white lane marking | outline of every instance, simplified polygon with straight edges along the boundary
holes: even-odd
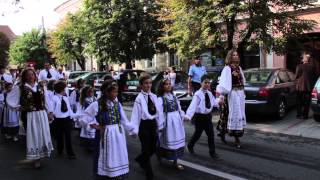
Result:
[[[207,168],[207,167],[196,164],[186,161],[182,160],[178,160],[179,163],[183,165],[197,170],[200,171],[216,176],[221,177],[226,179],[237,180],[247,180],[247,179],[233,175],[219,171]]]

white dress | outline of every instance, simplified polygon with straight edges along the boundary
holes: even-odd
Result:
[[[26,139],[27,151],[26,158],[30,160],[35,160],[46,157],[50,157],[50,155],[53,149],[53,145],[52,144],[48,118],[46,110],[36,110],[32,111],[27,111],[27,124]],[[20,107],[20,98],[21,94],[20,87],[14,86],[12,90],[7,97],[7,102],[9,106],[15,108]],[[37,82],[33,87],[27,84],[24,85],[24,89],[26,89],[26,93],[29,101],[34,101],[35,97],[34,93],[37,93],[38,96],[40,92],[38,88]],[[42,92],[45,99],[45,107],[52,113],[52,108],[46,92]]]
[[[93,122],[95,122],[95,117],[89,118],[91,117],[86,117],[88,118],[79,118],[79,123],[81,124],[81,128],[80,137],[90,139],[94,139],[95,137],[96,130],[92,128],[87,128],[87,124],[89,124]],[[86,101],[84,106],[81,106],[81,108],[78,108],[76,114],[81,117],[82,116],[84,115],[85,111],[85,110],[89,105],[95,101],[96,101],[94,97],[88,97],[84,100]]]
[[[79,101],[80,97],[80,90],[78,90],[79,95],[77,95],[77,89],[76,89],[72,91],[69,97],[71,107],[74,113],[78,112],[78,109],[81,109],[81,106]],[[75,125],[75,129],[76,128],[80,129],[81,127],[81,126],[80,122],[78,118],[74,118]]]
[[[158,148],[158,152],[160,156],[170,160],[175,160],[181,157],[184,154],[185,140],[184,117],[185,113],[181,110],[180,103],[174,95],[170,93],[166,93],[163,97],[158,97],[159,109],[159,117],[164,123],[164,127],[161,134],[159,134],[160,147]]]
[[[8,105],[6,101],[3,107],[3,112],[1,112],[1,114],[3,121],[3,127],[10,128],[18,127],[19,125],[20,114],[18,110]]]
[[[217,92],[218,92],[223,95],[228,95],[228,101],[229,111],[227,127],[228,130],[243,130],[246,125],[245,104],[245,95],[244,90],[236,90],[232,89],[232,80],[231,69],[229,66],[225,66],[221,74],[219,84],[217,87]],[[241,67],[240,69],[243,81],[245,82],[245,78],[243,74]]]
[[[91,119],[94,118],[94,120],[86,125],[89,129],[91,124],[100,124],[106,128],[104,130],[100,130],[96,132],[97,150],[95,158],[95,173],[101,176],[105,176],[113,178],[116,177],[124,176],[129,173],[129,165],[127,147],[126,143],[125,130],[132,133],[134,129],[132,125],[129,122],[123,109],[121,105],[118,101],[112,102],[107,99],[107,107],[108,111],[103,112],[99,112],[99,108],[98,101],[91,103],[85,111],[83,118],[87,118]]]

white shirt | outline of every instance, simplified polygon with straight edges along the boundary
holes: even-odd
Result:
[[[55,69],[51,68],[50,67],[49,71],[51,75],[51,78],[47,78],[48,73],[46,69],[41,70],[38,76],[38,80],[40,81],[47,80],[45,81],[53,80],[57,80],[59,79],[58,74],[58,73]]]
[[[168,76],[171,82],[171,86],[174,87],[175,85],[176,77],[176,73],[172,73],[170,72]]]
[[[135,127],[135,134],[138,134],[140,124],[141,120],[149,120],[156,119],[157,123],[158,129],[159,130],[163,129],[163,120],[162,122],[161,118],[158,118],[159,112],[159,104],[156,95],[150,92],[149,93],[141,91],[135,100],[133,108],[131,117],[131,121]],[[148,111],[148,95],[149,95],[155,106],[157,111],[155,115],[150,115]]]
[[[65,79],[65,76],[63,72],[61,73],[57,72],[57,78],[60,79]]]
[[[192,99],[191,103],[187,110],[185,117],[190,120],[196,112],[197,113],[204,114],[208,114],[212,112],[213,107],[218,107],[218,104],[215,98],[209,90],[203,90],[201,87],[194,95]],[[205,105],[205,93],[208,93],[210,100],[211,106],[208,110]]]
[[[75,114],[72,111],[68,97],[60,95],[61,94],[58,94],[54,95],[54,96],[52,100],[52,105],[53,113],[56,118],[63,118],[70,117],[74,118]],[[67,106],[68,110],[67,112],[61,112],[61,105],[62,97],[65,102]]]

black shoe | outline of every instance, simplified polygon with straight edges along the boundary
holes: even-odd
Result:
[[[213,159],[219,159],[218,155],[214,152],[209,152],[210,157]]]
[[[219,136],[221,140],[224,144],[228,144],[227,143],[225,139],[225,134],[223,134],[220,133],[216,135]]]
[[[187,148],[190,153],[191,154],[195,154],[193,147],[191,145],[187,145]]]
[[[72,159],[76,159],[76,158],[75,154],[71,154],[67,156],[69,157],[67,158]]]
[[[153,180],[154,176],[152,171],[147,171],[146,174],[146,180]]]
[[[138,157],[136,158],[135,159],[135,160],[139,165],[141,168],[145,170],[145,166],[144,165]]]

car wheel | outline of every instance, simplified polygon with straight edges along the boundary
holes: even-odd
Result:
[[[313,117],[314,115],[314,120],[318,122],[320,122],[320,114],[314,114]]]
[[[285,117],[286,111],[287,109],[286,104],[284,100],[285,99],[281,99],[278,105],[277,112],[277,118],[279,119],[283,119]]]

